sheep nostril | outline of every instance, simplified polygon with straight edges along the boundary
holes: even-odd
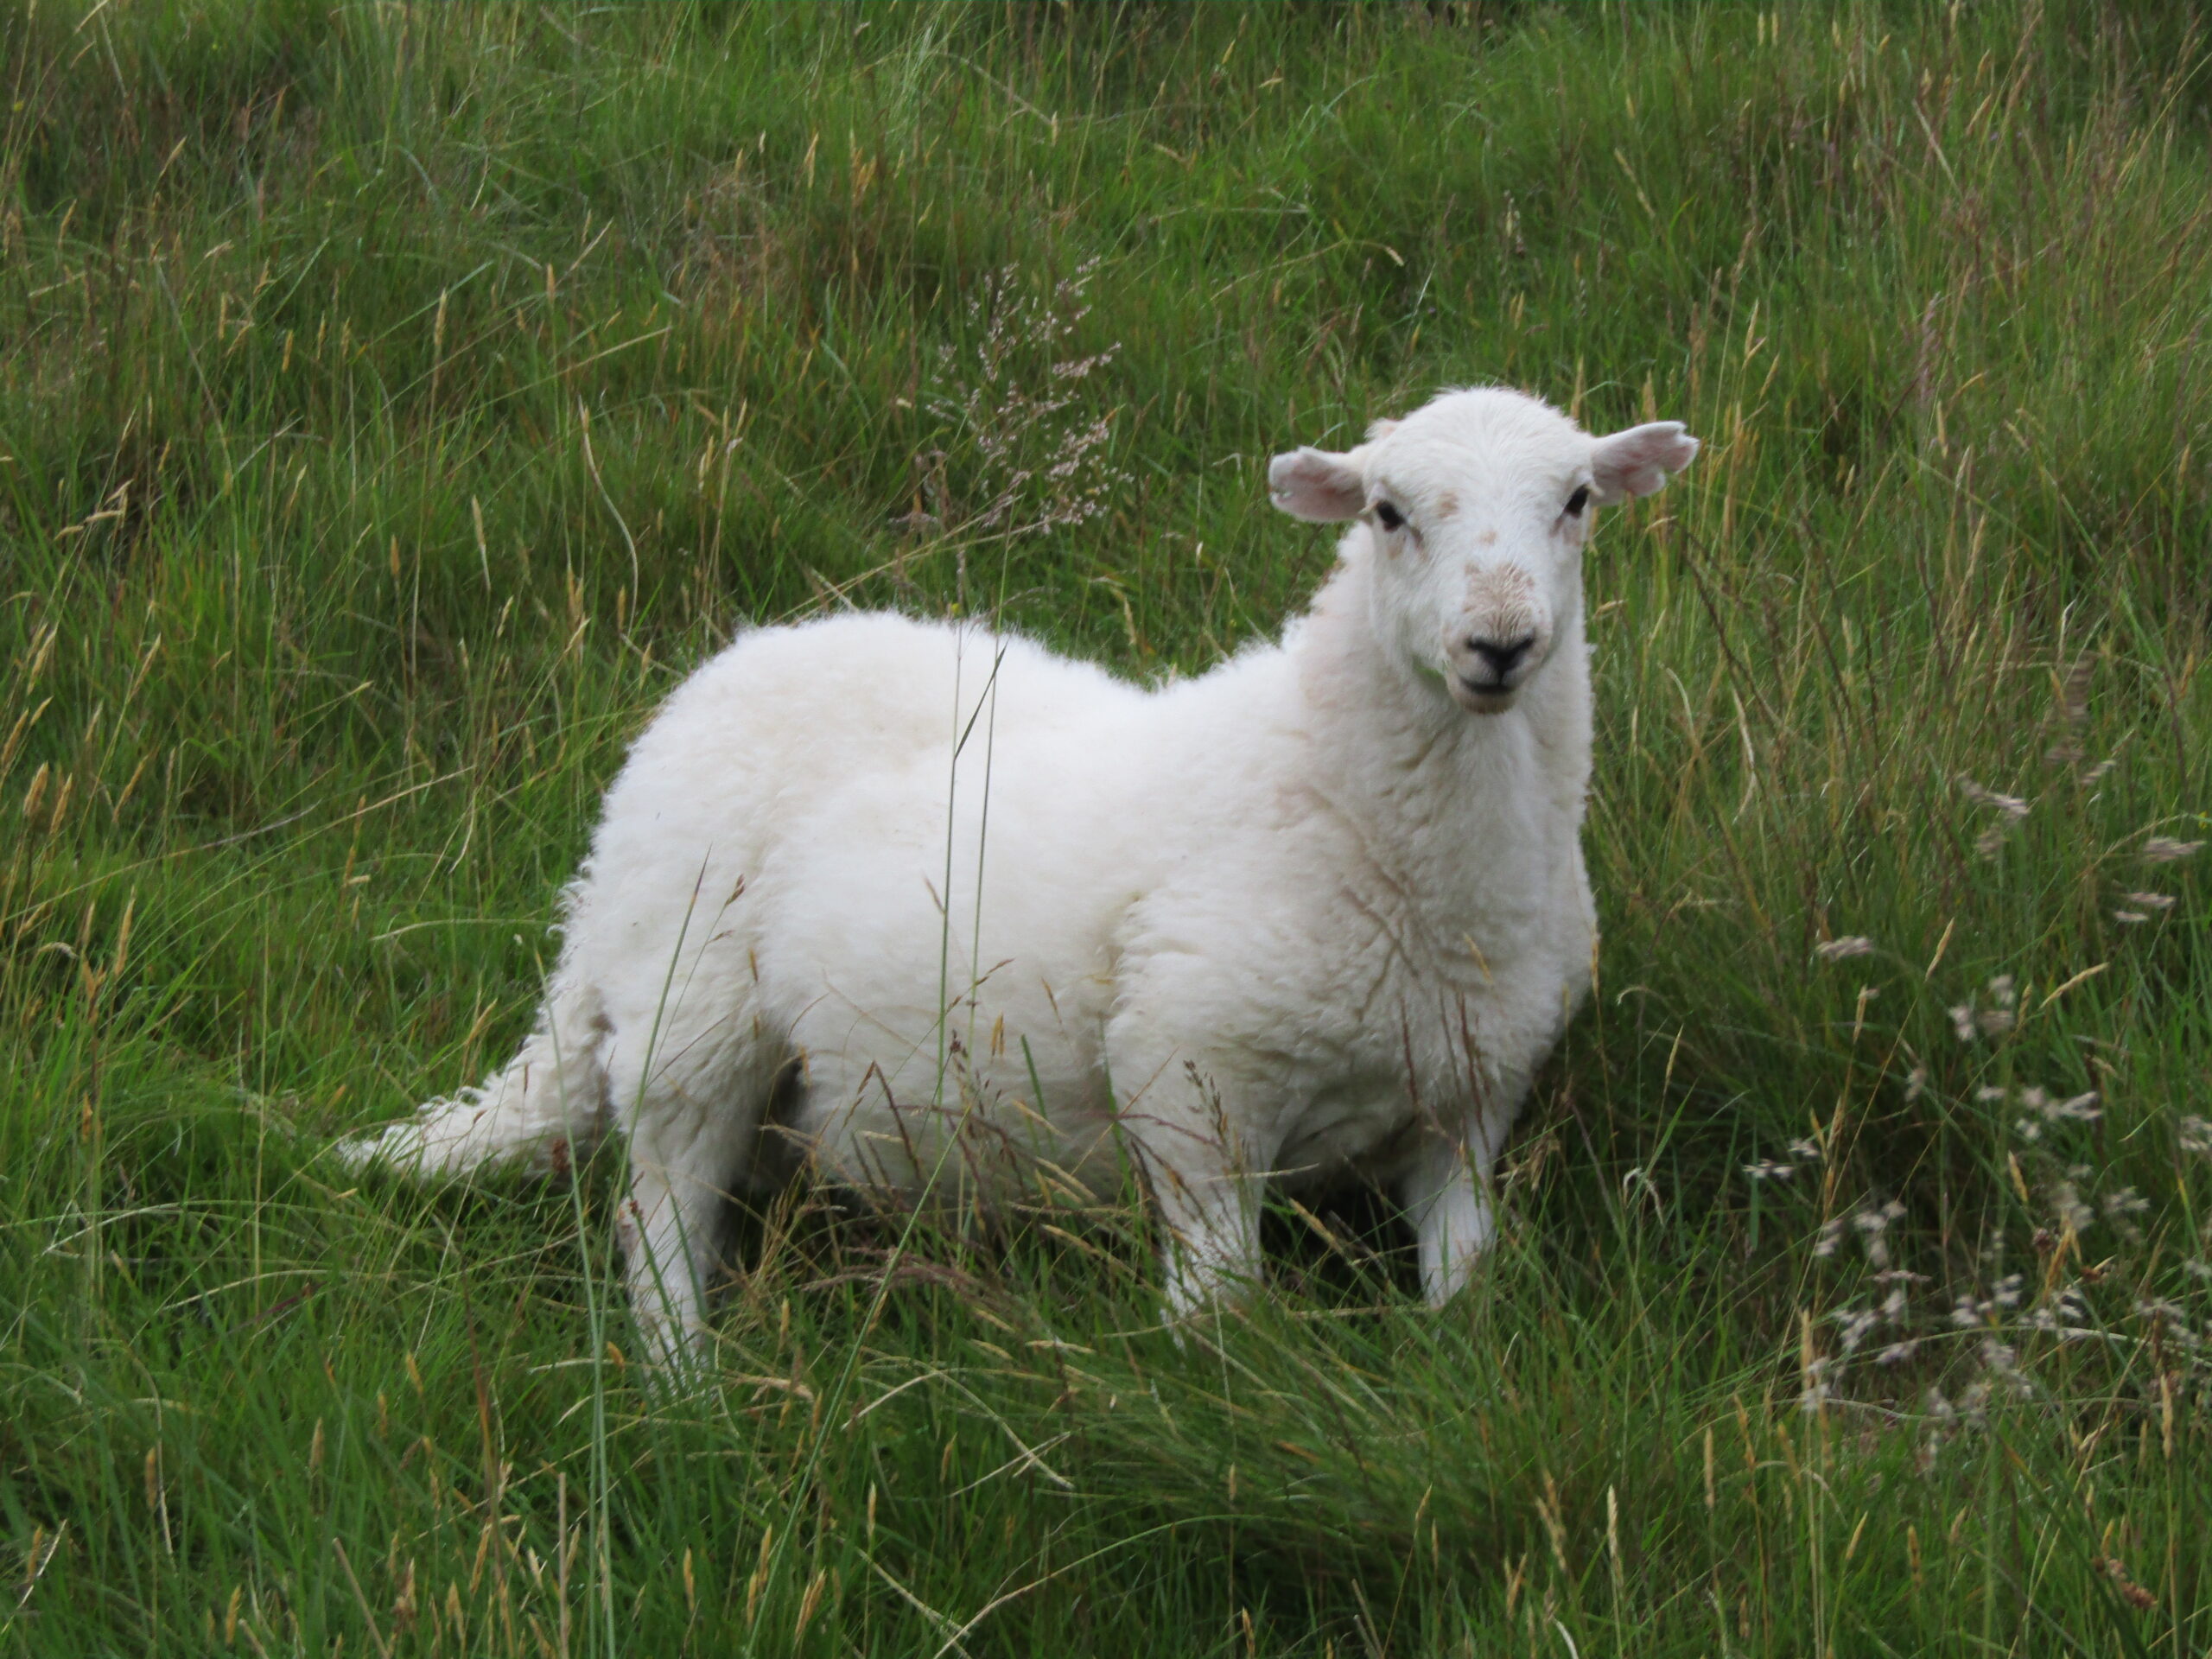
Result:
[[[1535,635],[1531,633],[1514,641],[1503,643],[1478,638],[1471,638],[1467,642],[1469,648],[1479,658],[1493,676],[1501,680],[1506,677],[1526,656],[1535,644]]]

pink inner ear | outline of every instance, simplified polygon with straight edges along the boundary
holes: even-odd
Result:
[[[1677,422],[1646,423],[1599,440],[1592,451],[1592,472],[1601,502],[1611,502],[1653,493],[1664,486],[1669,475],[1686,468],[1699,452],[1700,443]]]
[[[1364,504],[1364,481],[1359,468],[1350,456],[1306,448],[1274,457],[1269,467],[1269,493],[1274,505],[1288,514],[1310,522],[1336,522],[1355,518]]]

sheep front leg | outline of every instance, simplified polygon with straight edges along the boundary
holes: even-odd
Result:
[[[1179,1319],[1209,1305],[1230,1301],[1261,1278],[1262,1265],[1258,1223],[1260,1177],[1236,1166],[1233,1160],[1206,1160],[1186,1157],[1150,1173],[1153,1195],[1166,1237],[1163,1248],[1166,1309],[1171,1319]]]
[[[1497,1145],[1503,1136],[1486,1134],[1481,1123],[1471,1119],[1458,1135],[1433,1132],[1425,1136],[1402,1185],[1402,1199],[1417,1235],[1423,1291],[1431,1306],[1442,1306],[1466,1286],[1477,1258],[1492,1243],[1497,1230],[1489,1186]]]
[[[1147,1078],[1121,1113],[1121,1131],[1148,1189],[1161,1231],[1166,1313],[1173,1321],[1211,1303],[1228,1301],[1262,1276],[1259,1211],[1267,1164],[1246,1133],[1252,1116],[1239,1108],[1251,1092],[1226,1065],[1175,1064],[1173,1048],[1161,1058],[1158,1050],[1131,1044],[1118,1050],[1114,1074]],[[1224,1077],[1233,1084],[1226,1093],[1218,1080]]]

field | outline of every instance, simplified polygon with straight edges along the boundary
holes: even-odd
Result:
[[[0,1654],[327,1655],[1789,1655],[2202,1654],[2212,1639],[2212,45],[2183,5],[981,5],[5,4],[0,46]],[[480,1074],[526,1029],[556,900],[626,743],[677,679],[741,627],[848,605],[992,616],[1143,680],[1199,671],[1291,616],[1330,564],[1330,537],[1266,509],[1268,455],[1348,435],[1448,384],[1535,389],[1599,429],[1674,416],[1707,442],[1678,487],[1605,518],[1590,558],[1600,745],[1587,845],[1605,927],[1599,990],[1540,1084],[1503,1179],[1506,1241],[1461,1303],[1421,1307],[1396,1217],[1369,1193],[1270,1217],[1277,1281],[1179,1348],[1159,1325],[1140,1206],[1031,1217],[1007,1237],[844,1217],[805,1194],[746,1222],[709,1389],[671,1398],[645,1387],[611,1278],[614,1156],[562,1183],[428,1193],[344,1175],[327,1145]]]

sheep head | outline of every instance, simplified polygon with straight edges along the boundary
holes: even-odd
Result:
[[[1561,621],[1580,613],[1580,556],[1596,507],[1654,493],[1695,457],[1700,445],[1678,422],[1652,423],[1595,439],[1542,401],[1501,388],[1446,391],[1402,421],[1377,423],[1364,443],[1345,453],[1304,448],[1274,457],[1269,470],[1270,498],[1281,511],[1310,522],[1359,521],[1344,543],[1346,556],[1367,561],[1376,639],[1413,671],[1473,714],[1503,713],[1546,664]]]

